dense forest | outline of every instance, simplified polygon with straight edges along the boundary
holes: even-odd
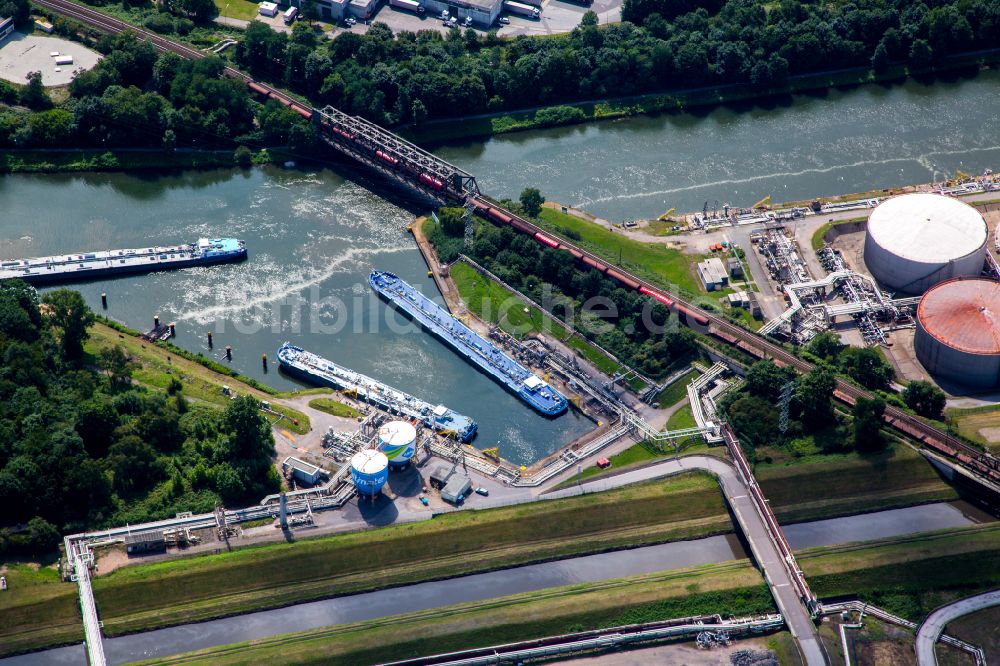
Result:
[[[252,23],[236,51],[236,63],[255,75],[296,90],[319,104],[330,104],[381,123],[392,124],[499,111],[682,88],[747,83],[764,88],[783,84],[789,76],[846,67],[884,68],[894,61],[926,67],[942,56],[996,46],[1000,37],[1000,5],[992,0],[943,0],[927,4],[919,0],[875,0],[865,3],[833,3],[749,0],[624,0],[622,24],[598,27],[596,14],[588,13],[580,26],[566,36],[505,38],[454,28],[446,35],[431,31],[393,34],[387,26],[377,23],[364,35],[344,32],[331,41],[318,41],[302,26],[290,38],[260,23]]]
[[[543,247],[530,238],[506,226],[500,227],[479,219],[471,246],[464,247],[464,224],[448,224],[451,218],[462,219],[464,210],[446,208],[439,212],[443,225],[436,227],[430,238],[443,262],[451,262],[462,252],[537,303],[551,303],[553,314],[571,323],[600,345],[634,368],[655,379],[663,378],[672,370],[690,361],[698,349],[694,332],[678,323],[663,305],[635,292],[622,288],[596,271],[580,267],[569,253]],[[505,206],[526,215],[524,208],[517,202],[505,201]]]
[[[251,99],[247,86],[223,76],[224,62],[215,56],[192,62],[171,54],[158,53],[152,45],[129,34],[103,38],[96,46],[105,56],[93,70],[79,74],[69,86],[69,98],[56,105],[36,75],[19,88],[0,80],[0,147],[39,147],[43,148],[192,147],[231,149],[235,146],[289,146],[302,152],[311,151],[316,139],[310,123],[273,100],[264,106]]]
[[[995,47],[1000,41],[1000,5],[992,0],[878,0],[868,3],[765,2],[761,0],[624,0],[623,23],[599,27],[592,11],[573,32],[561,36],[504,38],[456,28],[444,35],[435,31],[393,33],[386,25],[377,22],[363,35],[346,31],[328,40],[306,22],[298,21],[290,35],[253,21],[228,57],[257,77],[294,90],[318,105],[330,104],[386,125],[537,107],[551,107],[566,102],[728,84],[750,84],[764,91],[781,88],[790,76],[853,66],[882,70],[896,63],[926,68],[948,55]],[[274,102],[262,107],[238,82],[222,77],[223,60],[213,56],[195,64],[162,54],[128,36],[102,39],[96,47],[107,56],[96,69],[77,77],[66,100],[55,106],[37,76],[22,87],[0,82],[0,147],[217,147],[290,145],[295,153],[307,155],[318,146],[309,123]],[[145,8],[147,28],[184,37],[195,23],[209,21],[214,4],[188,0],[152,5],[142,0],[124,0],[126,8]],[[27,0],[1,0],[0,9],[20,17],[27,14]],[[71,36],[75,28],[60,19],[56,27]]]
[[[184,399],[182,382],[174,380],[165,392],[148,390],[132,382],[133,363],[121,347],[104,348],[96,354],[84,348],[94,317],[77,291],[51,290],[40,301],[34,289],[17,280],[0,283],[0,502],[4,508],[0,523],[0,555],[46,551],[59,541],[59,533],[164,518],[183,510],[211,511],[217,503],[237,504],[256,501],[279,487],[281,481],[270,462],[275,442],[254,398],[240,396],[224,410],[193,404]]]

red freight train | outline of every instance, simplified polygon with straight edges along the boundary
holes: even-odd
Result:
[[[384,162],[393,167],[398,166],[400,160],[393,156],[388,153],[381,150],[377,150],[375,154]]]
[[[419,181],[426,186],[434,190],[439,191],[443,190],[444,186],[442,181],[426,173],[421,173],[419,176]]]

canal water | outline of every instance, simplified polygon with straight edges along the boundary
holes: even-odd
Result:
[[[482,190],[495,196],[516,198],[524,187],[538,187],[550,200],[577,206],[615,222],[638,217],[656,217],[673,206],[679,212],[700,211],[707,201],[710,210],[716,202],[748,207],[769,194],[777,202],[927,182],[960,169],[974,175],[1000,166],[1000,105],[995,101],[1000,90],[1000,72],[984,72],[975,77],[924,84],[911,81],[891,86],[873,85],[767,101],[719,107],[691,113],[664,114],[500,136],[484,142],[435,147],[436,153],[475,174]]]
[[[233,346],[233,368],[283,390],[301,386],[274,368],[265,375],[259,358],[288,340],[432,402],[441,402],[481,423],[477,446],[499,446],[501,454],[515,463],[529,463],[559,448],[589,429],[591,423],[571,413],[554,420],[543,418],[438,342],[375,299],[365,280],[371,268],[386,268],[435,295],[424,264],[406,228],[414,215],[331,170],[267,168],[163,174],[20,175],[0,177],[0,257],[9,258],[192,241],[201,236],[233,235],[247,240],[251,259],[241,265],[208,267],[78,285],[90,305],[100,311],[100,292],[108,292],[108,315],[136,329],[149,329],[154,314],[178,323],[176,345],[223,360],[225,344]],[[514,197],[526,186],[539,186],[550,199],[581,206],[612,219],[659,215],[665,208],[700,209],[705,200],[749,204],[770,193],[778,200],[921,182],[959,167],[972,173],[1000,162],[996,137],[1000,105],[988,103],[1000,92],[1000,74],[988,72],[971,79],[860,88],[792,98],[762,106],[722,107],[693,114],[669,114],[516,134],[435,149],[476,175],[484,192]],[[206,332],[214,333],[215,350],[207,349]]]
[[[415,215],[330,171],[266,168],[247,171],[190,172],[158,177],[117,174],[10,176],[0,179],[0,257],[20,257],[195,241],[198,237],[233,236],[247,240],[250,258],[242,264],[205,267],[73,285],[96,311],[101,312],[100,293],[108,292],[107,315],[137,329],[148,330],[156,313],[163,322],[177,321],[176,345],[225,361],[225,345],[233,346],[233,368],[280,389],[297,389],[303,385],[278,372],[273,353],[286,340],[431,402],[445,404],[479,422],[478,447],[500,446],[501,455],[516,463],[529,463],[564,445],[594,426],[573,411],[553,420],[540,415],[403,316],[388,309],[366,283],[373,268],[390,270],[437,298],[437,292],[407,228]],[[260,358],[265,353],[271,358],[270,373],[263,373]],[[207,331],[213,331],[214,351],[207,348]]]
[[[103,642],[109,663],[117,664],[331,625],[357,622],[381,617],[572,584],[597,581],[744,558],[748,555],[735,535],[724,535],[573,558],[347,596],[109,639]],[[793,549],[848,543],[988,522],[995,519],[964,502],[948,502],[785,526],[783,530]],[[82,646],[71,646],[0,660],[2,666],[32,666],[86,663]]]

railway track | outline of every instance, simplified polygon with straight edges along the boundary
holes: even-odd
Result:
[[[583,263],[630,288],[659,301],[676,312],[680,320],[693,328],[701,327],[707,332],[759,358],[770,358],[780,364],[790,366],[803,373],[810,371],[813,365],[763,337],[733,324],[673,295],[617,266],[613,266],[594,254],[560,238],[554,238],[549,232],[503,208],[499,203],[481,194],[471,194],[465,190],[455,190],[439,181],[428,182],[421,181],[410,183],[419,190],[430,189],[435,196],[445,195],[463,202],[470,201],[479,213],[496,223],[509,225],[551,248],[567,251]],[[1000,485],[1000,459],[889,404],[883,416],[887,424],[994,483]],[[149,41],[161,51],[173,53],[188,59],[206,58],[206,53],[106,15],[68,0],[31,0],[39,6],[64,15],[99,30],[113,34],[130,31]],[[256,80],[234,67],[226,66],[225,74],[244,83],[257,94],[274,99],[307,118],[315,118],[317,112],[284,92]],[[838,400],[853,405],[859,397],[870,398],[873,394],[838,378],[835,394]],[[353,135],[342,131],[336,141],[353,141]],[[376,151],[370,161],[383,169]],[[407,167],[397,160],[388,168]],[[336,134],[338,128],[320,125]],[[361,159],[356,152],[350,154],[357,159]]]
[[[770,358],[780,364],[790,366],[803,373],[808,372],[815,366],[761,336],[733,324],[673,295],[617,266],[613,267],[596,255],[560,238],[553,238],[549,232],[503,208],[496,202],[483,195],[474,197],[474,204],[479,212],[495,222],[512,226],[517,231],[533,236],[537,242],[552,248],[565,250],[587,265],[633,289],[654,298],[675,311],[685,324],[705,327],[705,331],[759,358]],[[971,445],[892,405],[887,405],[883,419],[890,426],[996,484],[1000,484],[1000,459]],[[860,398],[872,398],[873,394],[842,379],[837,379],[835,398],[851,406]]]

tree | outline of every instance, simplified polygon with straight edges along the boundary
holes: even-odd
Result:
[[[727,415],[730,423],[742,439],[755,446],[762,446],[769,443],[778,436],[778,417],[777,412],[771,404],[761,397],[751,394],[743,394],[730,405],[727,411]]]
[[[230,402],[225,411],[224,422],[230,434],[228,439],[231,461],[254,461],[262,458],[269,460],[274,447],[274,442],[269,425],[260,413],[260,402],[251,396],[240,396]]]
[[[919,380],[908,383],[902,393],[903,398],[908,407],[924,417],[935,419],[940,419],[946,403],[946,396],[942,391],[927,381]]]
[[[131,386],[131,373],[136,364],[120,344],[114,346],[101,349],[99,356],[99,365],[106,374],[112,391],[116,392],[124,390]]]
[[[60,541],[60,534],[56,527],[42,517],[34,516],[28,523],[28,531],[30,546],[34,552],[45,552],[53,549],[57,547]]]
[[[883,399],[879,397],[869,398],[859,397],[852,411],[853,419],[853,432],[855,447],[862,451],[875,449],[883,443],[881,432],[882,420],[886,405]]]
[[[83,354],[83,343],[89,336],[88,328],[94,323],[94,315],[83,299],[79,292],[66,289],[59,289],[48,293],[43,297],[43,302],[47,307],[47,315],[49,322],[60,330],[61,334],[60,342],[63,359],[70,361],[79,360]]]
[[[42,75],[40,71],[31,72],[26,76],[27,84],[20,92],[19,97],[19,102],[23,105],[36,110],[44,110],[52,107],[52,102],[47,93],[42,82]]]
[[[824,331],[813,338],[808,344],[806,348],[809,352],[822,359],[829,361],[837,358],[846,346],[835,333],[828,331]]]
[[[163,148],[168,152],[172,152],[176,149],[177,143],[177,139],[175,131],[169,128],[164,131],[161,143]]]
[[[249,168],[252,164],[252,152],[246,145],[239,145],[234,152],[234,161],[236,165],[242,168]]]
[[[888,68],[889,62],[889,57],[887,48],[884,42],[880,42],[876,47],[876,48],[871,59],[871,65],[874,70],[879,73],[883,72]]]
[[[542,205],[546,201],[537,188],[526,188],[521,193],[519,198],[524,214],[530,217],[536,217],[540,214]]]
[[[593,10],[589,10],[585,12],[581,19],[580,26],[585,28],[598,25],[598,15]]]
[[[114,437],[115,430],[120,424],[119,416],[113,405],[106,399],[99,399],[95,398],[84,402],[79,406],[76,418],[75,429],[83,441],[85,447],[90,456],[94,458],[100,458],[105,456]]]
[[[894,372],[892,368],[874,348],[855,348],[851,347],[839,355],[839,365],[847,374],[868,389],[877,390],[886,389],[894,376]]]
[[[442,228],[447,235],[459,237],[464,235],[466,211],[462,208],[454,207],[442,207],[437,212],[438,218],[441,222]]]
[[[832,417],[832,408],[831,401],[836,384],[834,376],[830,370],[824,367],[815,367],[805,375],[800,376],[795,396],[802,409],[803,420],[812,427],[820,427],[826,424]]]
[[[929,66],[933,60],[933,52],[931,47],[927,40],[923,39],[915,39],[912,44],[909,53],[909,57],[910,61],[919,66]]]
[[[770,360],[762,360],[753,364],[749,369],[746,376],[747,392],[773,403],[777,400],[784,385],[795,377],[795,371],[788,367],[780,368]]]
[[[141,494],[163,478],[163,466],[157,457],[156,452],[152,446],[135,435],[128,435],[113,445],[109,450],[107,459],[114,476],[113,486],[116,491],[123,496],[129,497]]]
[[[411,112],[413,121],[415,125],[421,125],[427,120],[427,109],[423,102],[419,99],[414,99],[411,106]]]

